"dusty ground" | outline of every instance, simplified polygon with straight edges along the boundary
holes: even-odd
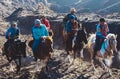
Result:
[[[36,72],[34,72],[35,68],[35,61],[34,63],[33,58],[32,56],[28,56],[32,54],[30,49],[29,51],[27,46],[27,51],[28,57],[25,59],[24,59],[22,68],[20,73],[18,74],[17,74],[14,72],[10,72],[9,69],[9,65],[6,59],[6,57],[2,56],[2,52],[1,49],[5,41],[4,34],[5,29],[7,28],[2,28],[2,30],[3,32],[1,32],[0,37],[0,79],[120,79],[120,69],[115,68],[111,68],[111,69],[113,76],[111,77],[108,76],[108,73],[107,75],[98,63],[96,66],[96,67],[98,71],[96,72],[94,72],[92,67],[89,61],[89,53],[86,52],[84,53],[85,59],[83,60],[79,58],[76,59],[73,65],[69,65],[69,63],[66,58],[67,58],[66,53],[64,50],[64,45],[59,41],[61,40],[57,40],[54,45],[54,54],[50,60],[48,65],[49,67],[49,69],[47,73],[39,72],[34,73]],[[23,37],[23,38],[28,36],[25,35],[21,37]],[[40,67],[41,67],[42,63],[39,63]],[[27,39],[26,37],[25,39]]]

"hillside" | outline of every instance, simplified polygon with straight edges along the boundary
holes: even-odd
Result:
[[[91,12],[95,11],[94,12],[98,11],[101,12],[110,9],[111,11],[116,10],[119,10],[118,5],[119,7],[119,0],[68,0],[4,0],[0,0],[0,51],[0,79],[120,79],[120,14],[118,13],[111,13],[108,15],[102,15],[102,16]],[[90,34],[95,32],[96,26],[100,17],[105,17],[110,29],[110,33],[118,34],[117,35],[117,46],[118,52],[114,54],[111,67],[112,76],[109,76],[104,70],[100,63],[95,62],[97,71],[95,72],[92,67],[90,61],[90,54],[87,50],[87,48],[84,49],[84,59],[78,56],[72,65],[71,66],[70,62],[67,60],[73,58],[68,56],[66,51],[65,50],[65,43],[63,43],[62,35],[63,29],[63,25],[62,20],[64,16],[65,15],[61,13],[67,12],[68,14],[70,7],[74,7],[76,8],[78,12],[77,16],[78,16],[81,22],[86,29],[87,35],[89,36]],[[32,37],[31,33],[31,29],[34,24],[34,20],[39,18],[40,19],[42,14],[45,14],[50,22],[51,28],[52,29],[54,33],[53,42],[53,46],[54,50],[50,59],[48,63],[48,68],[49,68],[47,72],[35,72],[35,71],[36,65],[35,67],[36,62],[35,62],[33,57],[33,53],[30,47],[28,47],[28,43]],[[5,38],[5,34],[6,30],[9,26],[9,22],[14,20],[18,22],[18,26],[20,29],[21,35],[20,33],[20,38],[22,41],[27,40],[26,46],[27,45],[26,51],[27,55],[27,57],[26,58],[22,58],[22,65],[21,72],[17,75],[16,72],[12,72],[11,73],[9,64],[5,56],[2,56],[2,48],[6,40]],[[43,61],[40,61],[39,64],[40,70],[43,65]],[[88,11],[92,13],[85,13],[83,11]],[[93,6],[99,4],[97,8]],[[13,61],[14,67],[15,70],[15,65]],[[7,1],[9,2],[4,2]]]
[[[120,12],[120,8],[119,10],[120,5],[120,1],[118,0],[71,0],[67,1],[69,0],[63,1],[65,0],[58,1],[60,0],[53,1],[55,0],[50,0],[51,2],[59,5],[60,6],[62,7],[60,8],[64,8],[62,9],[69,7],[76,7],[77,10],[81,10],[86,9],[90,10],[90,12],[94,12],[101,13],[102,12],[107,13],[116,12]],[[64,6],[66,7],[63,7]]]

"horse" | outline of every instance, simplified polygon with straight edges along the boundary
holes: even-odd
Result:
[[[114,51],[117,52],[117,47],[116,49],[117,43],[116,38],[118,37],[114,34],[110,33],[106,36],[106,38],[103,43],[100,50],[98,52],[97,50],[97,55],[96,55],[99,61],[103,66],[105,69],[108,74],[109,72],[110,77],[112,75],[110,70],[111,62],[112,64],[111,59],[112,61]],[[94,51],[95,40],[96,38],[95,39],[96,35],[95,34],[91,34],[89,38],[88,39],[88,47],[87,45],[88,50],[90,53],[90,55],[91,63],[95,71],[96,71],[96,69],[94,65],[94,61],[93,63],[94,60],[92,59]]]
[[[48,62],[51,57],[51,52],[53,52],[53,48],[52,43],[53,45],[52,37],[50,36],[45,36],[47,37],[42,37],[42,43],[38,48],[37,52],[35,53],[33,52],[34,57],[35,57],[37,62],[36,63],[36,67],[37,71],[36,69],[37,72],[39,70],[38,65],[38,59],[43,60],[44,60],[45,65],[44,66],[43,68],[42,66],[42,70],[47,71],[48,69]],[[34,41],[35,40],[31,40],[28,44],[28,45],[31,49]]]
[[[16,65],[17,71],[16,72],[17,74],[20,70],[21,66],[21,59],[22,55],[24,57],[26,57],[26,40],[23,42],[19,40],[15,41],[13,40],[15,39],[8,39],[8,40],[7,44],[6,42],[3,48],[4,55],[3,53],[4,56],[5,54],[10,65],[10,71],[14,71],[12,65],[12,61],[14,61]],[[18,63],[17,61],[18,58]],[[8,45],[8,46],[7,47],[7,45]]]
[[[84,28],[79,28],[76,34],[75,37],[73,37],[72,43],[70,43],[71,42],[71,40],[66,43],[66,49],[70,49],[70,50],[66,50],[67,51],[68,55],[72,54],[73,56],[72,64],[74,61],[75,58],[76,58],[76,54],[77,54],[77,52],[80,52],[81,56],[83,58],[83,48],[84,48],[84,43],[87,44],[87,34]],[[70,62],[70,61],[69,55],[68,57]],[[69,40],[69,38],[68,39]],[[74,44],[72,45],[72,44]],[[72,47],[72,48],[71,48]]]
[[[84,58],[83,54],[84,42],[86,45],[88,41],[87,40],[87,33],[85,29],[83,28],[81,29],[79,29],[77,33],[74,46],[73,45],[74,58],[75,60],[77,52],[80,52],[81,56],[81,58]]]

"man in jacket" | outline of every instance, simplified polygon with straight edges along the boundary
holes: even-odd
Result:
[[[7,30],[5,36],[7,40],[4,45],[4,51],[3,55],[8,52],[9,51],[7,51],[9,46],[13,45],[15,43],[14,40],[18,39],[20,34],[19,28],[17,27],[17,23],[15,22],[11,22],[10,26]],[[21,40],[17,40],[16,42],[19,41]]]
[[[36,19],[35,22],[35,24],[32,28],[32,34],[34,41],[32,48],[34,54],[35,52],[36,54],[38,46],[41,45],[43,35],[44,36],[49,36],[48,30],[47,29],[45,25],[40,23],[42,22],[38,19]]]

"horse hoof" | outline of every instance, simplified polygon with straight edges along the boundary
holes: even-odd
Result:
[[[112,77],[112,74],[109,74],[109,77]]]

